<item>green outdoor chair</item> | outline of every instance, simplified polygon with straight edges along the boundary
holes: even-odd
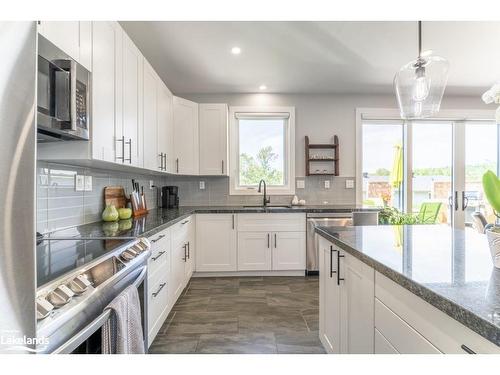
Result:
[[[439,212],[441,208],[442,204],[441,202],[425,202],[421,204],[419,214],[418,212],[417,217],[420,223],[427,224],[436,224]]]

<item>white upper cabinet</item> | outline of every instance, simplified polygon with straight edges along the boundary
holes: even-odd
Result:
[[[111,162],[115,162],[115,123],[116,119],[115,112],[115,62],[116,22],[99,21],[101,22],[92,22],[92,31],[94,36],[92,46],[92,137],[92,158],[99,160]]]
[[[174,139],[174,168],[173,173],[185,175],[199,175],[199,153],[198,130],[198,104],[188,100],[174,96],[173,101],[174,107],[174,125],[173,129]]]
[[[199,149],[200,153],[199,158],[199,175],[228,175],[228,118],[228,108],[227,104],[199,104]]]
[[[148,62],[144,59],[143,82],[143,132],[144,168],[160,171],[162,170],[162,162],[157,145],[158,135],[158,79],[155,72]]]
[[[122,119],[122,141],[125,145],[124,150],[124,163],[139,167],[143,167],[142,148],[142,69],[143,57],[139,50],[125,32],[122,32],[123,41],[122,58],[121,63],[118,59],[117,63],[122,65],[122,77],[123,81],[122,88],[122,108],[123,112]]]
[[[174,171],[174,154],[173,147],[174,143],[173,134],[173,95],[164,83],[159,79],[158,96],[158,134],[157,143],[158,155],[163,158],[163,163],[159,163],[163,171],[171,173]]]
[[[92,39],[91,26],[91,21],[40,21],[38,27],[38,32],[59,48],[81,64],[87,69],[91,71],[91,53],[90,55]]]

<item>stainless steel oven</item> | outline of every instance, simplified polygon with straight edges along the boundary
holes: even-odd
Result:
[[[38,141],[42,142],[68,140],[89,140],[90,110],[89,106],[90,94],[90,72],[42,36],[38,35],[37,104],[37,119]]]

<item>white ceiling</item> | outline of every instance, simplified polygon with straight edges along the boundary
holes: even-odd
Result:
[[[281,93],[391,93],[394,74],[399,68],[417,56],[416,22],[154,22],[120,22],[124,28],[172,91],[177,94],[198,93],[242,93],[257,92],[260,84],[267,84],[268,92]],[[447,93],[457,95],[479,95],[500,78],[500,22],[423,22],[423,49],[430,49],[449,60],[450,70]],[[234,45],[243,49],[240,55],[234,56],[229,51]]]

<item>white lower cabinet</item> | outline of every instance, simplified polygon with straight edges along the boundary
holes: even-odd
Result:
[[[196,217],[196,268],[197,272],[212,272],[237,271],[237,235],[235,225],[235,214],[198,214]]]
[[[189,281],[194,271],[195,243],[194,237],[195,235],[195,227],[194,216],[190,216],[171,227],[172,235],[172,261],[171,284],[172,286],[170,298],[173,304],[179,297]]]
[[[267,232],[238,232],[238,271],[270,271],[272,267],[271,238],[271,233]]]
[[[319,246],[320,262],[320,340],[328,353],[353,353],[366,354],[373,353],[374,331],[373,315],[374,309],[374,270],[321,237],[318,242]]]
[[[150,238],[152,254],[148,262],[147,301],[147,318],[148,325],[147,330],[149,346],[153,341],[168,315],[172,306],[169,297],[171,262],[171,242],[170,229],[167,229]]]
[[[272,255],[272,270],[305,270],[306,254],[306,243],[305,232],[274,232],[272,235],[273,244]]]

